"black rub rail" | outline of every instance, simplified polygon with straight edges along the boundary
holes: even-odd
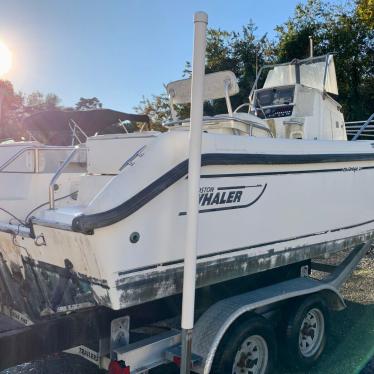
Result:
[[[164,174],[132,197],[121,204],[113,208],[103,212],[86,215],[81,215],[73,219],[72,226],[72,231],[88,234],[93,234],[94,229],[109,226],[118,222],[126,218],[138,210],[169,187],[188,174],[188,160],[185,160]],[[273,154],[240,154],[214,153],[202,154],[201,166],[216,165],[258,165],[262,164],[267,165],[280,165],[301,164],[324,163],[342,162],[363,161],[374,161],[374,152],[372,153],[316,154],[285,155]],[[339,171],[339,169],[333,169],[332,171]]]

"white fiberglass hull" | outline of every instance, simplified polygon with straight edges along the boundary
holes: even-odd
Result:
[[[197,286],[204,286],[329,254],[365,241],[374,234],[374,201],[370,198],[374,176],[374,152],[369,142],[357,142],[280,140],[204,134],[201,183]],[[0,233],[1,251],[14,253],[30,263],[38,279],[67,278],[65,290],[56,291],[56,287],[45,292],[51,300],[51,310],[60,311],[70,308],[101,304],[117,310],[181,292],[186,220],[186,177],[187,131],[161,135],[145,148],[85,206],[48,211],[33,222],[33,228],[36,238],[44,237],[46,246],[38,247],[32,238],[25,238],[21,245],[28,250],[12,246],[8,233]],[[73,289],[77,297],[63,294]]]

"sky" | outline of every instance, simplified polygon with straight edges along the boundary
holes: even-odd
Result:
[[[0,39],[11,49],[13,56],[13,67],[3,79],[9,79],[17,89],[27,93],[38,90],[45,94],[50,92],[55,93],[62,99],[62,105],[71,106],[82,97],[98,97],[105,107],[127,112],[133,112],[133,107],[139,103],[143,95],[146,97],[163,92],[163,84],[182,78],[182,73],[186,61],[191,61],[193,30],[193,12],[200,10],[207,12],[209,17],[209,27],[238,31],[252,19],[258,28],[257,33],[259,38],[267,32],[269,37],[275,37],[274,27],[286,21],[294,12],[295,5],[301,0],[173,0],[65,0],[61,1],[39,0],[0,0]]]

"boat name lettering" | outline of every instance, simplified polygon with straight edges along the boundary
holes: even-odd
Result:
[[[215,190],[214,187],[203,187],[207,192],[200,193],[199,200],[201,207],[207,206],[227,204],[236,203],[240,203],[243,195],[243,191],[234,189],[233,190],[221,191]]]
[[[353,166],[349,167],[346,167],[341,170],[344,172],[348,172],[352,171],[355,172],[361,170],[361,167],[357,166]]]
[[[246,208],[256,203],[261,197],[265,191],[267,184],[238,185],[230,186],[204,186],[200,187],[199,202],[200,208],[198,213],[215,212],[231,209],[237,209]],[[188,213],[184,211],[178,213],[181,217]]]

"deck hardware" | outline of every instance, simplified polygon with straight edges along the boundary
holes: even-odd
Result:
[[[117,318],[111,321],[111,326],[110,345],[111,359],[116,359],[114,352],[117,348],[125,346],[129,344],[130,317],[128,315],[123,317]]]
[[[140,238],[140,234],[138,232],[134,232],[130,234],[130,242],[132,243],[136,243],[138,242]]]
[[[46,241],[43,233],[39,235],[34,239],[34,244],[39,247],[42,246],[46,246]]]
[[[55,188],[58,177],[59,178],[63,171],[72,160],[79,150],[83,150],[77,146],[75,146],[69,155],[64,161],[60,167],[58,168],[51,181],[49,185],[49,209],[53,210],[54,208],[55,210]]]

